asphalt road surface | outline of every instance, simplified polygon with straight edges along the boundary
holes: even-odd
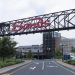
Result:
[[[21,67],[15,70],[11,71],[12,72],[8,74],[12,75],[75,75],[75,73],[71,70],[70,70],[67,68],[66,68],[63,66],[59,64],[54,60],[48,60],[50,59],[46,60],[37,60],[33,61],[29,64]]]

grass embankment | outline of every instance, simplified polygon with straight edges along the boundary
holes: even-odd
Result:
[[[75,60],[73,60],[69,59],[71,60],[66,60],[65,62],[72,65],[75,65]]]
[[[0,61],[0,68],[1,68],[12,65],[17,64],[22,62],[24,62],[19,59],[11,58],[9,59],[5,59],[4,62],[1,58]]]

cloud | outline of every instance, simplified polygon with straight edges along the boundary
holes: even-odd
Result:
[[[1,0],[0,2],[0,6],[1,12],[0,13],[1,13],[0,17],[1,15],[0,21],[5,21],[21,18],[28,17],[37,15],[49,13],[53,12],[58,11],[69,9],[71,9],[75,7],[75,3],[74,5],[75,1],[75,0],[10,0],[12,1],[8,0]]]
[[[52,0],[52,2],[48,2],[45,6],[46,6],[46,9],[44,13],[51,13],[60,11],[65,10],[74,9],[75,7],[75,3],[74,5],[75,1],[75,0]]]
[[[75,6],[75,0],[0,0],[0,22],[8,21],[18,19],[20,19],[33,16],[43,14],[45,14],[58,11],[69,9],[73,9]],[[36,34],[34,35],[26,35],[28,36],[24,35],[23,35],[19,37],[20,36],[15,36],[15,40],[20,43],[17,45],[21,45],[36,44],[41,44],[42,42],[42,34]],[[69,37],[68,35],[63,34],[63,32],[61,32],[62,34]],[[74,31],[70,31],[71,33]],[[67,33],[66,31],[65,33]]]
[[[5,0],[4,3],[3,7],[1,8],[2,12],[1,16],[3,17],[1,18],[0,19],[2,21],[6,21],[13,20],[17,19],[24,18],[36,15],[36,11],[29,5],[29,0],[25,1],[23,0],[17,1],[19,0],[13,0],[9,1]]]
[[[2,21],[8,21],[13,20],[20,19],[33,16],[37,14],[36,13],[35,11],[31,9],[32,10],[20,12],[19,11],[15,12],[16,11],[11,11],[10,14],[7,10],[6,14],[3,15]],[[8,13],[9,13],[9,14],[8,15]]]
[[[28,45],[38,45],[42,44],[42,34],[38,33],[34,34],[22,35],[12,36],[12,38],[16,38],[13,40],[17,41],[18,45],[17,43],[17,46]]]

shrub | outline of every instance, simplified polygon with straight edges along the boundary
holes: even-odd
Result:
[[[72,59],[68,60],[65,62],[69,64],[75,65],[75,60],[70,60]]]

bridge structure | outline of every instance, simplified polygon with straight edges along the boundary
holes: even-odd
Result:
[[[61,11],[47,14],[36,16],[26,18],[15,20],[4,22],[0,23],[0,36],[5,36],[18,35],[25,34],[36,33],[43,32],[54,31],[67,30],[71,29],[75,29],[75,9],[71,9],[69,10]]]

